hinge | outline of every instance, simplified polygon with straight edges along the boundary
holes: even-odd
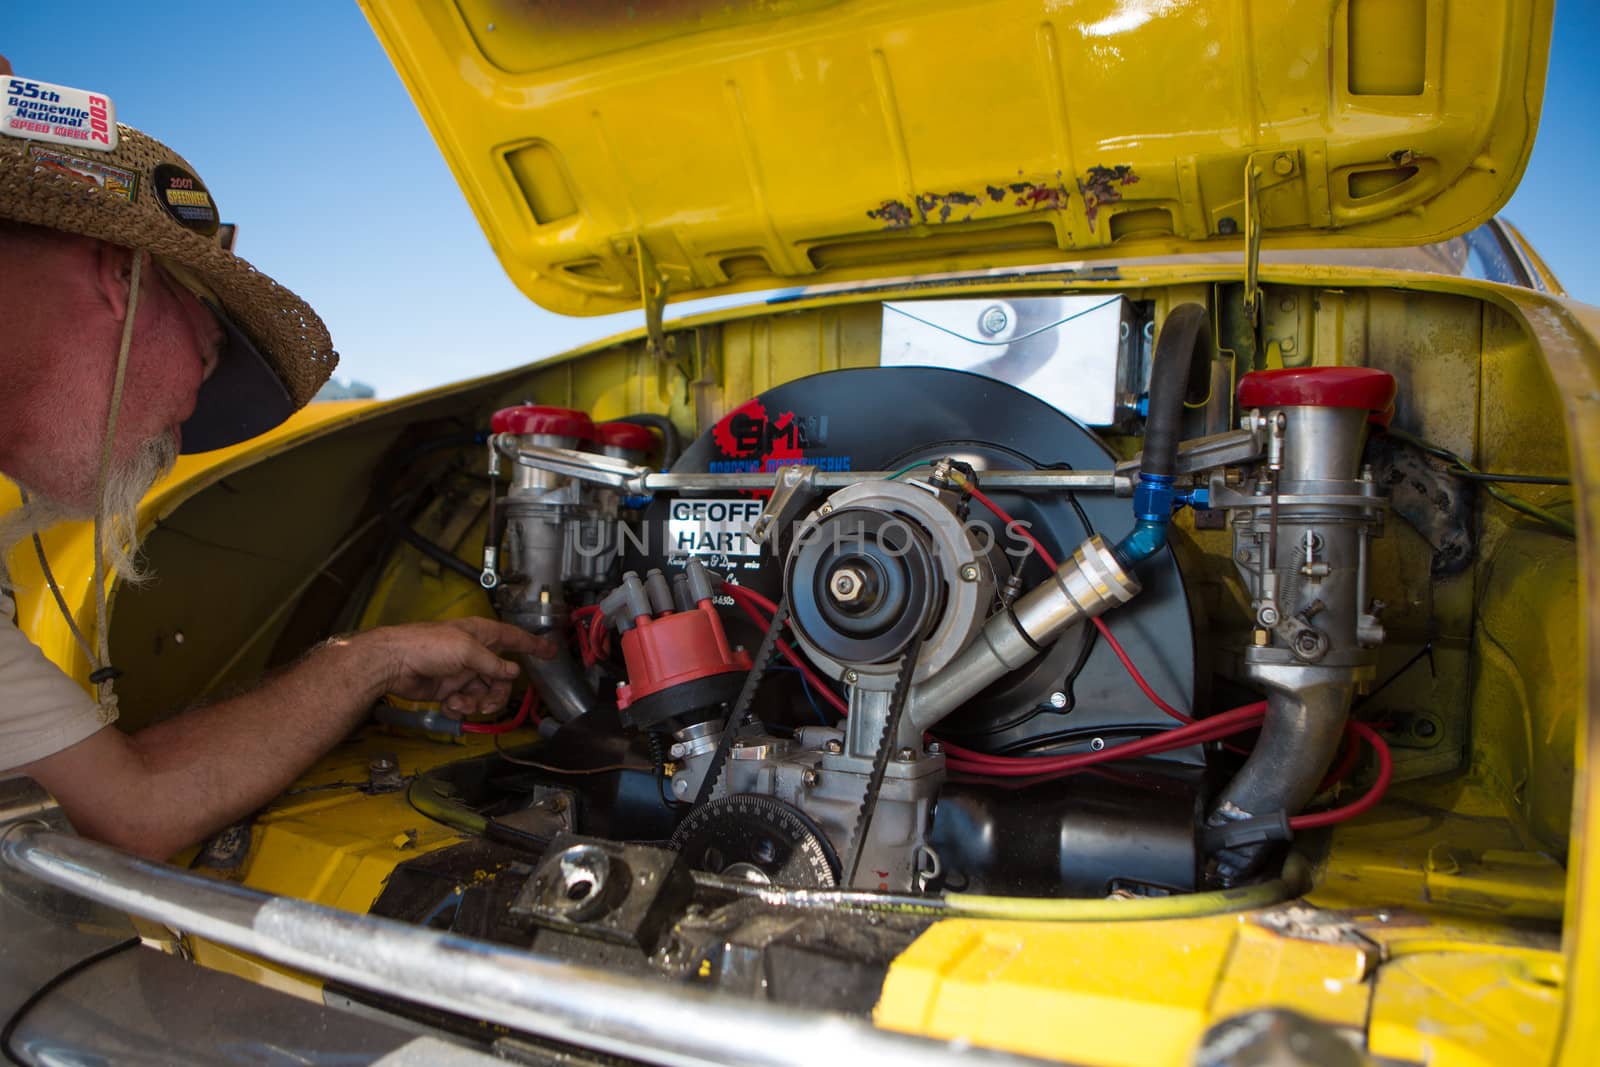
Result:
[[[639,288],[647,327],[647,353],[653,360],[662,361],[669,359],[673,346],[664,329],[664,310],[667,300],[668,288],[665,274],[658,269],[653,257],[642,239],[635,236],[635,246],[639,272]]]

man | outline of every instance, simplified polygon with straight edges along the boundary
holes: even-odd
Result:
[[[0,132],[0,470],[25,491],[24,514],[11,517],[11,542],[62,518],[94,518],[98,550],[126,577],[137,577],[134,507],[149,485],[170,467],[177,452],[223,447],[273,427],[310,399],[337,362],[322,321],[299,299],[221,247],[215,203],[185,160],[149,137],[110,121],[107,99],[13,77],[1,56],[7,119]],[[99,706],[16,629],[8,580],[0,587],[0,774],[25,773],[52,792],[81,833],[151,858],[164,858],[264,804],[363,719],[383,694],[438,702],[452,716],[491,712],[503,706],[519,668],[498,653],[551,655],[548,641],[486,618],[388,627],[329,641],[245,694],[183,713],[131,736],[117,729],[103,627],[98,627],[98,653],[83,639],[104,698]],[[0,573],[9,546],[0,536]]]

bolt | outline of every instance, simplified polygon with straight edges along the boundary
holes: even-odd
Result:
[[[909,747],[901,747],[897,753],[897,758],[899,762],[907,763],[912,762],[916,759],[916,754],[913,748]]]
[[[684,757],[688,751],[688,747],[686,743],[679,742],[673,744],[669,750],[670,756],[674,759],[678,759]]]
[[[802,772],[801,779],[803,784],[807,787],[815,787],[819,780],[819,774],[815,769],[807,768]]]
[[[1291,337],[1282,338],[1281,345],[1281,350],[1285,353],[1291,353],[1295,351],[1297,346],[1295,338]]]
[[[1260,624],[1264,627],[1271,627],[1276,625],[1280,619],[1279,611],[1274,607],[1270,605],[1264,605],[1258,611],[1257,618]]]
[[[942,743],[935,741],[929,741],[926,747],[926,753],[930,756],[937,756],[943,753]]]
[[[173,638],[174,642],[178,645],[183,645],[186,639],[184,633],[181,631],[175,631]]]
[[[1437,731],[1437,726],[1431,719],[1423,718],[1418,718],[1413,725],[1413,731],[1416,736],[1424,739],[1433,737]]]
[[[1319,643],[1317,635],[1307,632],[1299,635],[1296,640],[1296,645],[1299,651],[1305,654],[1312,654],[1317,650]]]
[[[830,580],[830,592],[836,601],[848,603],[854,601],[863,588],[862,576],[852,568],[841,568],[835,572]]]
[[[1296,302],[1293,296],[1284,296],[1280,302],[1280,309],[1285,312],[1292,312],[1295,308]]]
[[[1066,708],[1067,702],[1067,695],[1062,691],[1054,691],[1049,696],[1048,701],[1051,707],[1058,709]]]
[[[1230,216],[1221,218],[1218,222],[1217,228],[1219,233],[1223,235],[1231,235],[1237,233],[1238,227],[1237,221]]]
[[[1274,159],[1272,165],[1274,172],[1280,176],[1288,176],[1294,171],[1294,160],[1287,154],[1279,153]]]
[[[1005,330],[1009,324],[1009,318],[1004,308],[999,306],[991,306],[983,311],[979,321],[980,329],[988,335],[996,335]]]
[[[1099,737],[1095,737],[1090,742],[1089,746],[1092,751],[1102,751],[1105,747],[1105,742],[1103,738]]]
[[[1256,628],[1252,633],[1252,640],[1254,645],[1258,647],[1267,647],[1270,643],[1270,631],[1263,628]]]
[[[825,502],[818,507],[818,514],[822,516],[826,516],[831,514],[833,510],[831,503]]]
[[[836,755],[842,753],[843,745],[838,739],[831,739],[825,743],[824,748],[827,753]]]
[[[976,564],[969,563],[961,567],[959,573],[962,580],[969,582],[976,582],[979,576],[979,570]]]
[[[843,679],[847,684],[855,685],[859,680],[859,673],[854,669],[848,669],[844,672]]]
[[[686,777],[678,777],[673,780],[673,791],[680,796],[685,796],[689,793],[690,783]]]
[[[396,769],[396,764],[394,760],[387,757],[375,757],[369,761],[369,771],[373,773],[385,773],[390,772]]]

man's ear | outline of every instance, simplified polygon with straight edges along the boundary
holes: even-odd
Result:
[[[113,317],[120,322],[125,317],[129,301],[133,257],[139,253],[124,247],[103,241],[97,241],[95,252],[95,275],[98,295],[105,301]]]

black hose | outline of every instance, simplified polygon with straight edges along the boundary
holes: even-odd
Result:
[[[399,473],[419,458],[435,452],[483,443],[483,435],[469,431],[433,439],[406,451],[384,467],[377,480],[378,501],[386,525],[393,534],[441,565],[459,574],[477,585],[481,570],[416,531],[393,507],[395,498],[393,489]]]
[[[1169,311],[1155,346],[1148,393],[1148,409],[1140,468],[1141,473],[1174,478],[1177,472],[1177,451],[1182,435],[1182,417],[1189,378],[1196,363],[1210,357],[1211,333],[1209,314],[1201,303],[1185,303]]]
[[[668,416],[650,413],[642,413],[625,416],[611,421],[621,422],[645,426],[655,430],[662,436],[662,449],[661,466],[665,468],[673,465],[682,453],[681,438],[675,425]]]

